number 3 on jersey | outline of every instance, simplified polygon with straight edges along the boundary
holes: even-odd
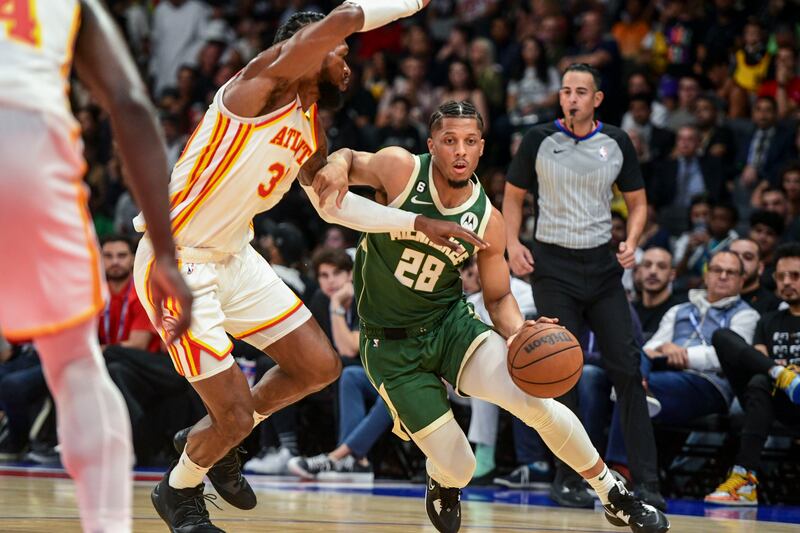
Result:
[[[35,4],[34,0],[0,0],[0,27],[5,26],[5,30],[9,39],[21,42],[35,47],[40,45],[40,30],[38,22],[35,15]]]
[[[406,248],[403,253],[394,274],[397,280],[407,287],[426,292],[432,292],[445,266],[444,262],[433,256],[408,248]],[[417,276],[415,278],[408,276]]]
[[[281,163],[274,163],[268,169],[271,175],[270,181],[267,185],[260,183],[258,187],[258,193],[263,199],[270,195],[275,188],[277,184],[286,174],[286,169]]]

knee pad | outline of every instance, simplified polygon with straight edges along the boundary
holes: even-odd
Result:
[[[438,482],[443,486],[448,487],[456,487],[460,488],[466,486],[471,480],[475,470],[476,464],[476,459],[471,451],[467,454],[454,454],[449,460],[439,462],[434,464],[429,457],[427,462],[428,468],[428,473]]]

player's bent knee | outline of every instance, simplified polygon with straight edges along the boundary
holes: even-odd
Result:
[[[321,389],[338,379],[342,371],[342,363],[340,358],[332,349],[320,355],[309,370],[308,376],[310,388],[316,391]]]
[[[253,410],[238,407],[227,412],[219,422],[218,432],[225,440],[228,447],[232,447],[236,446],[249,435],[253,428]]]
[[[473,454],[461,456],[458,461],[454,462],[446,472],[448,479],[446,484],[455,487],[464,487],[471,481],[475,471],[476,465],[476,460]]]

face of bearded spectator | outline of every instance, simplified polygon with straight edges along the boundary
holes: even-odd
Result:
[[[651,248],[645,251],[638,269],[641,277],[641,284],[644,291],[655,294],[660,293],[665,289],[673,277],[672,258],[671,254],[666,250],[662,248]]]
[[[784,220],[787,217],[789,206],[787,198],[784,192],[779,190],[767,190],[762,195],[762,205],[764,210],[774,212],[781,216]]]
[[[757,243],[748,239],[738,239],[731,244],[729,249],[740,257],[744,265],[744,275],[743,286],[747,287],[756,281],[760,275],[761,266],[759,249]]]
[[[776,123],[776,112],[775,105],[769,99],[761,98],[755,103],[752,114],[752,119],[758,129],[762,129],[762,130],[771,128]]]
[[[717,111],[715,105],[710,100],[704,99],[700,99],[696,102],[694,115],[697,126],[704,129],[710,128],[717,124]]]
[[[774,275],[777,286],[777,292],[780,298],[793,306],[800,304],[800,257],[783,257],[777,261],[775,275]]]
[[[131,275],[133,268],[134,255],[128,243],[124,241],[108,241],[102,247],[102,255],[106,278],[110,281],[123,281]]]

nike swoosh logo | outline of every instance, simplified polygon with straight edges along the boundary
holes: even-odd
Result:
[[[599,478],[600,482],[601,480],[602,482],[608,473],[607,469]]]
[[[433,483],[434,482],[431,482],[428,487],[428,490],[432,491],[436,488],[435,487]]]
[[[432,204],[434,203],[425,201],[419,200],[418,200],[416,196],[411,197],[411,202],[412,204],[423,205],[434,205]]]
[[[567,150],[566,149],[563,149],[559,150],[554,150],[553,152],[554,154],[558,154],[563,152]]]

